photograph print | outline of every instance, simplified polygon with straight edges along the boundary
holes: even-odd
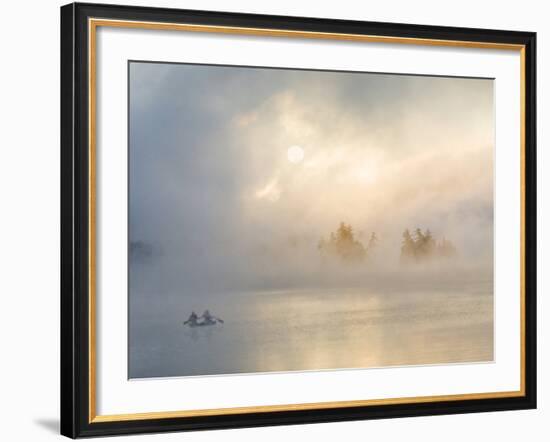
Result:
[[[129,147],[128,258],[129,276],[129,378],[219,375],[489,362],[494,360],[493,282],[494,176],[494,83],[493,79],[132,61],[128,65]]]

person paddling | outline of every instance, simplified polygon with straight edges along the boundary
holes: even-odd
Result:
[[[206,310],[205,310],[202,316],[202,318],[204,322],[209,324],[211,323],[215,323],[215,319],[214,318],[210,313],[208,309]]]
[[[197,314],[196,314],[193,310],[190,316],[187,321],[184,322],[184,325],[188,324],[192,325],[196,325],[198,318]]]

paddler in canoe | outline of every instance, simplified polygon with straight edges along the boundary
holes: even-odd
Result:
[[[193,311],[187,320],[182,324],[192,327],[203,326],[214,325],[218,323],[224,323],[223,319],[213,316],[207,308],[201,317],[198,317],[197,314]]]

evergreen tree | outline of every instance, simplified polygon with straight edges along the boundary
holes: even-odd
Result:
[[[410,229],[405,229],[402,235],[403,239],[401,249],[401,262],[408,262],[412,261],[415,257],[415,242],[409,230]]]
[[[339,257],[341,260],[349,262],[355,262],[362,261],[366,256],[366,251],[362,243],[355,239],[353,228],[343,222],[341,222],[336,232],[331,232],[329,239],[326,243],[323,239],[319,244],[319,249],[323,254],[335,256]]]
[[[436,245],[435,241],[432,236],[431,232],[428,228],[425,232],[424,236],[423,245],[423,253],[426,258],[430,258],[433,257],[436,250]]]
[[[375,232],[372,232],[368,243],[367,250],[373,250],[378,244],[378,238]]]
[[[421,246],[424,242],[424,234],[423,234],[421,229],[417,227],[415,230],[415,234],[414,239],[416,245],[417,243],[417,246]]]
[[[409,262],[419,262],[428,261],[438,257],[449,257],[456,256],[456,247],[449,241],[444,238],[440,243],[437,243],[431,231],[427,228],[423,233],[420,228],[416,228],[413,237],[407,228],[403,234],[403,240],[401,248],[401,260]]]
[[[456,248],[452,242],[448,240],[443,237],[442,241],[437,245],[437,254],[442,257],[445,258],[451,258],[456,256],[457,252]]]

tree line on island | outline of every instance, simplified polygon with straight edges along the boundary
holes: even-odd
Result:
[[[376,232],[371,232],[366,246],[357,238],[351,225],[341,222],[336,231],[330,233],[328,239],[322,238],[318,244],[318,249],[322,256],[327,256],[334,257],[346,262],[362,262],[372,257],[379,243],[379,239]],[[457,256],[457,250],[454,244],[450,241],[443,237],[440,241],[436,240],[428,228],[423,232],[420,228],[416,228],[412,234],[408,228],[403,232],[402,237],[401,252],[400,259],[402,263],[417,263],[429,261],[438,258],[451,258]]]
[[[430,230],[426,229],[424,233],[420,228],[416,228],[412,235],[407,228],[402,234],[403,239],[401,249],[401,258],[402,262],[416,262],[429,260],[435,258],[451,258],[457,256],[457,250],[454,244],[444,237],[439,241],[435,240]]]

